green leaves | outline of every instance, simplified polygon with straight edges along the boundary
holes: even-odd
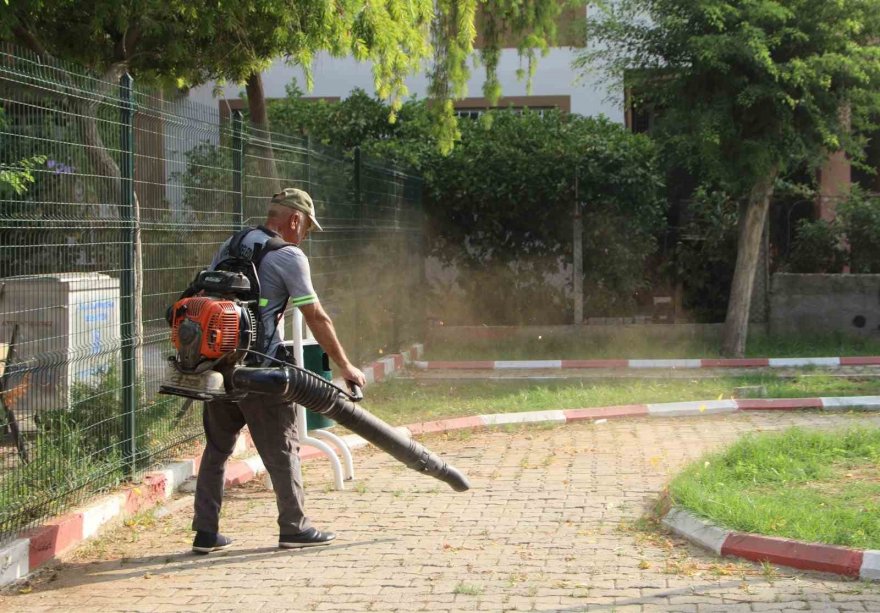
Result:
[[[850,265],[853,273],[880,273],[880,198],[868,196],[858,189],[854,189],[850,198],[839,206],[839,214],[843,228],[850,250]]]
[[[557,273],[561,264],[571,261],[572,218],[575,201],[583,202],[585,280],[591,313],[625,313],[634,292],[643,285],[643,260],[655,250],[654,233],[663,222],[664,204],[660,198],[661,182],[652,145],[646,138],[632,135],[611,122],[549,112],[543,113],[492,112],[491,130],[481,122],[461,121],[461,140],[449,156],[432,158],[433,177],[426,186],[428,193],[426,208],[432,220],[432,232],[443,239],[433,243],[432,255],[464,272],[458,281],[472,301],[475,313],[486,312],[485,319],[501,323],[526,323],[530,321],[564,321],[568,313],[564,296],[551,293],[544,276]]]
[[[21,196],[27,192],[29,186],[36,182],[33,172],[36,168],[45,164],[47,160],[46,155],[36,155],[11,164],[0,164],[0,194],[4,185],[11,189],[16,195]]]
[[[772,167],[790,168],[819,157],[816,153],[827,147],[857,147],[850,134],[869,113],[861,111],[880,109],[880,0],[788,0],[749,0],[735,3],[713,0],[623,0],[618,7],[604,11],[591,25],[590,35],[599,48],[585,54],[579,65],[602,60],[609,69],[609,76],[622,77],[624,70],[642,69],[642,75],[630,83],[664,111],[659,117],[658,133],[684,135],[693,140],[705,136],[694,128],[720,135],[718,140],[707,139],[688,154],[717,157],[717,178],[747,191],[751,183]],[[840,109],[845,104],[862,107],[852,126],[842,119]],[[653,78],[649,72],[660,63],[673,78]],[[641,13],[650,17],[650,21],[637,21],[633,16]]]
[[[873,274],[880,273],[880,198],[871,196],[854,186],[849,198],[839,205],[836,219],[831,222],[819,219],[814,221],[802,220],[798,225],[793,247],[786,263],[786,269],[796,273],[840,273],[844,265],[848,265],[852,273]]]
[[[798,223],[793,247],[787,263],[787,269],[794,273],[840,273],[846,260],[846,253],[842,247],[840,224],[830,223],[821,219],[813,221],[802,218]]]
[[[338,104],[304,102],[295,86],[286,100],[273,103],[269,110],[274,126],[284,132],[307,131],[315,141],[346,148],[359,145],[364,153],[406,163],[423,176],[432,256],[460,270],[459,286],[474,298],[475,313],[484,305],[486,318],[501,323],[567,321],[570,304],[563,291],[549,289],[544,276],[560,274],[560,267],[572,262],[572,218],[576,197],[583,205],[585,236],[584,254],[591,313],[622,313],[631,306],[632,294],[644,285],[644,260],[656,250],[655,234],[665,223],[661,175],[653,142],[605,119],[590,119],[549,110],[544,113],[501,111],[484,114],[479,121],[451,119],[462,136],[448,156],[438,152],[435,117],[425,102],[408,102],[402,106],[398,123],[388,122],[388,106],[359,91]]]
[[[123,63],[142,83],[153,81],[169,84],[194,86],[215,78],[239,84],[280,56],[305,68],[307,85],[311,85],[310,65],[316,53],[324,51],[336,57],[349,55],[372,64],[374,87],[380,98],[390,100],[392,118],[408,95],[405,79],[430,64],[431,96],[438,102],[432,108],[437,146],[448,153],[458,136],[449,97],[465,97],[478,22],[483,26],[484,44],[481,52],[486,71],[486,96],[493,102],[501,93],[496,73],[502,44],[513,44],[528,64],[527,79],[533,74],[537,49],[543,53],[556,36],[556,20],[563,4],[554,0],[425,0],[338,0],[330,4],[323,0],[251,0],[247,2],[229,2],[145,0],[133,6],[112,0],[76,4],[61,0],[26,0],[17,3],[19,10],[0,13],[0,35],[30,47],[32,51],[75,61],[102,72],[113,64]],[[583,7],[583,0],[573,2]]]

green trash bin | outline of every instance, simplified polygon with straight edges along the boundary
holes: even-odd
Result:
[[[327,353],[323,351],[322,347],[314,340],[303,340],[303,350],[304,368],[319,375],[328,381],[332,381],[332,374]],[[335,425],[334,421],[322,415],[306,409],[306,422],[307,430],[313,430],[330,428]]]

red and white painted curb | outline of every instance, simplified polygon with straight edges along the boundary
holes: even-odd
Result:
[[[651,416],[655,417],[686,416],[743,411],[816,409],[832,410],[853,409],[871,409],[880,410],[880,396],[851,396],[841,397],[712,400],[623,405],[604,407],[479,415],[446,420],[411,424],[405,427],[414,435],[460,429],[511,424],[538,423],[564,423],[578,421],[593,421],[629,417]]]
[[[880,551],[870,550],[858,550],[836,546],[808,543],[782,538],[742,533],[723,529],[680,508],[673,507],[663,519],[662,523],[677,534],[721,556],[735,556],[757,562],[770,562],[798,569],[833,573],[863,580],[880,580]]]
[[[25,577],[42,565],[96,535],[103,527],[153,507],[169,497],[187,480],[198,473],[199,456],[171,463],[162,469],[145,474],[140,484],[130,486],[117,493],[94,500],[87,505],[55,518],[38,527],[22,532],[17,539],[0,547],[0,586],[7,585]],[[422,356],[423,347],[420,343],[401,353],[388,356],[362,369],[370,382],[380,381]],[[225,474],[225,483],[227,487],[244,483],[265,472],[265,468],[259,456],[252,456],[241,460],[228,462]],[[234,455],[241,455],[254,448],[248,432],[244,430],[236,445]],[[316,448],[304,447],[300,455],[303,460],[322,455]],[[352,449],[367,444],[359,437],[343,437]]]
[[[772,358],[716,359],[599,359],[577,360],[506,360],[484,361],[414,361],[415,368],[430,370],[503,370],[536,369],[686,369],[713,368],[789,368],[813,366],[831,368],[846,366],[880,366],[880,356],[857,356],[853,357]]]

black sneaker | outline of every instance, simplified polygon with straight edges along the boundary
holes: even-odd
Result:
[[[232,540],[222,534],[202,531],[197,531],[196,535],[193,542],[192,551],[199,554],[206,554],[228,548],[232,545]]]
[[[336,538],[335,532],[324,532],[320,531],[315,528],[310,528],[295,535],[280,535],[278,545],[280,548],[289,549],[327,545]]]

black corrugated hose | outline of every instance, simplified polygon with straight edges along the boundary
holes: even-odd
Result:
[[[412,469],[444,481],[456,491],[467,491],[470,487],[468,480],[462,473],[417,442],[397,431],[382,420],[352,402],[353,396],[330,382],[307,370],[288,365],[281,367],[264,368],[252,367],[236,367],[232,373],[232,385],[236,392],[250,392],[277,395],[336,421]]]

